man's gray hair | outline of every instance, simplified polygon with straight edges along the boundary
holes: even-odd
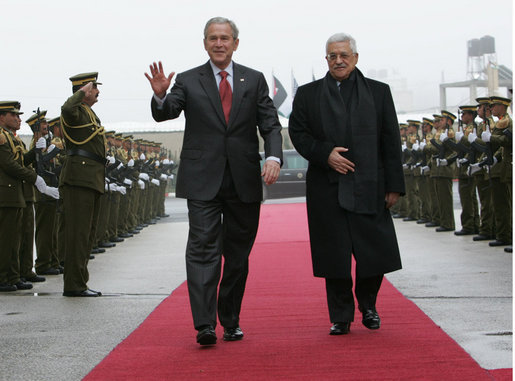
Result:
[[[353,53],[356,54],[357,52],[357,47],[355,39],[350,35],[349,34],[341,33],[336,33],[329,38],[326,43],[326,53],[328,48],[331,43],[340,42],[349,42],[350,47]]]
[[[238,39],[239,31],[236,25],[233,21],[223,17],[214,17],[207,21],[207,22],[204,29],[204,39],[208,38],[207,37],[207,32],[210,25],[215,24],[229,24],[232,30],[232,36],[234,40]]]

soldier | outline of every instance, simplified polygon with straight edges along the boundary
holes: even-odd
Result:
[[[401,140],[401,146],[403,151],[402,156],[402,161],[405,172],[407,168],[407,161],[409,160],[409,156],[407,146],[407,131],[408,125],[405,123],[399,123],[399,129]],[[406,218],[408,214],[408,203],[407,198],[405,195],[404,197],[400,197],[398,202],[395,206],[395,209],[391,212],[395,213],[391,216],[394,218]]]
[[[448,111],[441,110],[442,118],[439,125],[439,129],[431,142],[436,149],[437,156],[434,161],[435,167],[435,174],[434,174],[439,211],[440,226],[436,228],[436,232],[454,231],[455,227],[453,205],[453,198],[452,181],[454,177],[454,165],[451,161],[451,157],[454,155],[452,150],[447,146],[442,143],[447,139],[454,139],[454,131],[452,128],[456,116]]]
[[[416,166],[416,171],[420,173],[420,177],[418,177],[418,185],[419,197],[421,205],[420,214],[420,218],[417,222],[417,224],[425,224],[433,221],[432,210],[432,185],[430,181],[430,168],[428,165],[430,159],[425,149],[429,140],[433,138],[432,132],[433,124],[433,120],[424,117],[422,123],[422,140],[419,144],[418,154],[419,160]]]
[[[472,148],[468,138],[469,134],[473,133],[477,128],[475,121],[477,115],[476,106],[463,105],[458,108],[461,110],[461,117],[456,135],[456,143],[455,150],[457,154],[458,177],[460,202],[462,207],[461,220],[462,230],[453,232],[456,236],[479,234],[479,220],[478,203],[476,193],[476,186],[474,177],[469,176],[468,171],[468,165],[471,161],[475,163],[475,152]]]
[[[34,150],[26,152],[21,140],[16,135],[16,131],[21,127],[20,110],[20,103],[15,101],[2,101],[0,105],[0,180],[4,185],[0,191],[0,242],[2,246],[0,253],[0,292],[6,292],[32,288],[32,284],[21,280],[20,273],[20,262],[19,255],[22,236],[22,209],[26,207],[22,184],[36,185],[38,190],[55,198],[60,197],[57,189],[46,185],[43,179],[31,169],[24,166],[24,161],[33,161]]]
[[[64,103],[61,109],[61,122],[67,150],[59,184],[62,192],[65,217],[65,248],[66,252],[63,296],[98,297],[101,293],[88,288],[87,284],[89,277],[87,266],[95,237],[95,231],[99,213],[100,197],[104,192],[106,154],[104,130],[98,117],[91,108],[98,100],[99,91],[97,79],[98,72],[81,74],[71,77],[73,95]]]
[[[491,147],[491,152],[493,152],[493,162],[491,168],[492,194],[492,200],[495,218],[495,223],[496,241],[489,242],[489,246],[508,246],[512,244],[512,197],[511,193],[512,171],[512,120],[507,112],[507,110],[511,102],[509,98],[494,96],[489,98],[492,105],[492,115],[499,118],[492,131],[487,130],[482,133],[481,140]]]
[[[416,120],[407,120],[408,125],[407,146],[407,150],[409,158],[406,164],[408,166],[404,169],[406,189],[406,195],[408,203],[408,216],[403,219],[403,221],[418,221],[420,214],[420,201],[418,191],[420,172],[416,167],[418,160],[417,152],[419,148],[419,144],[420,138],[418,133],[418,129],[420,125],[420,122]]]

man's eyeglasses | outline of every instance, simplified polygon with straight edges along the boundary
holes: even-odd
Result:
[[[325,58],[330,61],[336,61],[338,57],[342,59],[343,60],[347,60],[353,56],[355,55],[355,53],[349,54],[345,53],[341,54],[333,53],[329,53]]]

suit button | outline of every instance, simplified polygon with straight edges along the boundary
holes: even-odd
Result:
[[[9,184],[8,183],[8,187],[11,187],[13,185]]]
[[[85,165],[86,164],[84,160],[82,163],[82,165]]]

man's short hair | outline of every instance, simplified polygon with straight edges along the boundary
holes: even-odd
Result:
[[[239,33],[239,31],[236,25],[232,20],[222,17],[214,17],[207,21],[207,22],[204,29],[204,39],[208,38],[207,37],[207,32],[210,25],[215,24],[229,24],[232,30],[232,36],[234,40],[238,39]]]
[[[337,33],[329,37],[329,38],[326,43],[326,53],[328,48],[329,44],[337,42],[349,42],[350,47],[353,53],[356,54],[357,52],[357,47],[355,39],[350,35],[345,33]]]

